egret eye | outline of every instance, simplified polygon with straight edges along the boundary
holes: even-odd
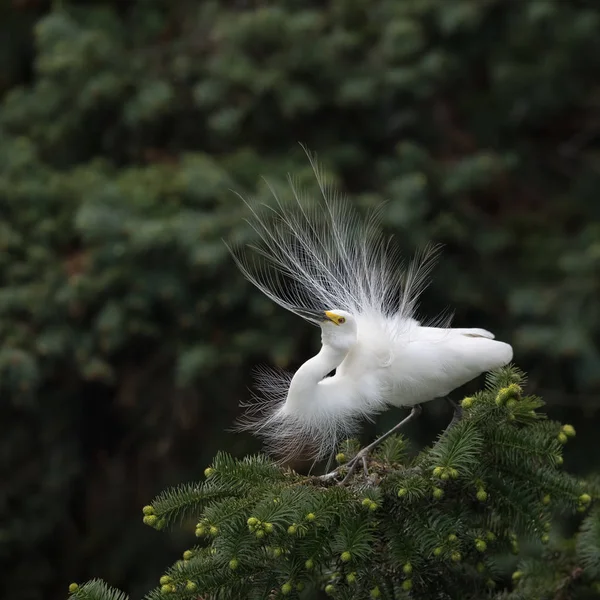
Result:
[[[346,319],[343,317],[341,317],[338,319],[338,323],[341,324],[345,323]]]

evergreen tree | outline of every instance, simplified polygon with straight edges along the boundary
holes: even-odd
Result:
[[[346,486],[317,476],[302,476],[260,455],[238,459],[220,452],[204,473],[205,480],[168,489],[142,510],[144,523],[158,530],[179,525],[190,532],[193,523],[198,543],[184,552],[183,557],[160,577],[159,586],[147,595],[148,600],[211,598],[312,598],[319,589],[334,598],[412,598],[416,600],[477,599],[507,588],[507,567],[512,567],[515,589],[510,598],[552,598],[566,585],[590,591],[600,569],[600,522],[595,508],[583,523],[572,558],[578,566],[568,582],[561,581],[555,562],[561,557],[541,563],[528,559],[522,564],[504,559],[508,552],[518,556],[521,543],[549,544],[552,538],[552,515],[585,513],[593,502],[589,486],[561,470],[563,446],[575,435],[574,427],[550,421],[539,411],[544,401],[523,393],[524,377],[517,368],[508,367],[489,375],[486,389],[462,400],[463,418],[431,446],[411,456],[404,436],[388,438],[370,460],[369,475],[355,474]],[[118,600],[119,594],[96,580],[80,586],[72,584],[73,599]],[[358,447],[349,440],[335,458],[342,466]]]

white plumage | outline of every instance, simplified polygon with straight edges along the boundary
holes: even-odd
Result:
[[[240,426],[262,435],[272,451],[288,459],[310,447],[316,459],[325,456],[343,439],[355,433],[362,419],[372,417],[390,406],[411,407],[444,396],[482,373],[505,365],[512,360],[512,346],[494,339],[494,335],[483,329],[449,328],[449,321],[437,327],[421,325],[416,319],[417,302],[428,281],[437,250],[430,247],[406,266],[401,263],[397,250],[381,233],[377,211],[362,221],[348,202],[329,190],[313,158],[309,156],[320,190],[320,198],[315,200],[304,196],[290,180],[291,200],[283,202],[273,190],[274,205],[257,207],[247,203],[251,210],[250,222],[260,241],[248,251],[232,251],[238,265],[246,277],[271,299],[284,308],[322,328],[322,347],[320,352],[301,366],[294,375],[273,369],[261,369],[258,379],[259,396],[247,405],[248,410]]]

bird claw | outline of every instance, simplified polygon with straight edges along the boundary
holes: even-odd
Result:
[[[332,471],[320,477],[323,480],[329,480],[339,475],[342,469],[347,469],[344,478],[337,485],[344,485],[354,473],[359,463],[361,463],[363,467],[364,476],[369,477],[367,457],[368,453],[361,450],[346,464],[338,467]]]

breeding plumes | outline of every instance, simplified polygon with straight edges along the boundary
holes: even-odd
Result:
[[[386,238],[381,231],[378,210],[361,219],[348,200],[338,196],[327,184],[313,157],[309,156],[320,191],[318,199],[306,196],[290,178],[291,198],[283,201],[273,189],[273,202],[269,206],[247,203],[250,210],[249,222],[257,235],[258,243],[247,248],[231,250],[243,274],[271,300],[321,329],[322,346],[320,352],[306,362],[294,374],[266,367],[258,373],[258,394],[246,405],[247,411],[239,426],[261,435],[272,452],[286,459],[310,448],[314,458],[322,458],[331,453],[340,441],[355,434],[361,422],[392,406],[413,408],[409,419],[417,415],[421,404],[442,397],[486,371],[506,365],[512,358],[512,346],[495,340],[493,333],[477,328],[450,328],[449,322],[422,324],[417,320],[416,310],[419,297],[427,285],[438,249],[431,246],[404,265],[391,239]],[[350,465],[352,471],[358,459],[364,459],[370,446]]]

